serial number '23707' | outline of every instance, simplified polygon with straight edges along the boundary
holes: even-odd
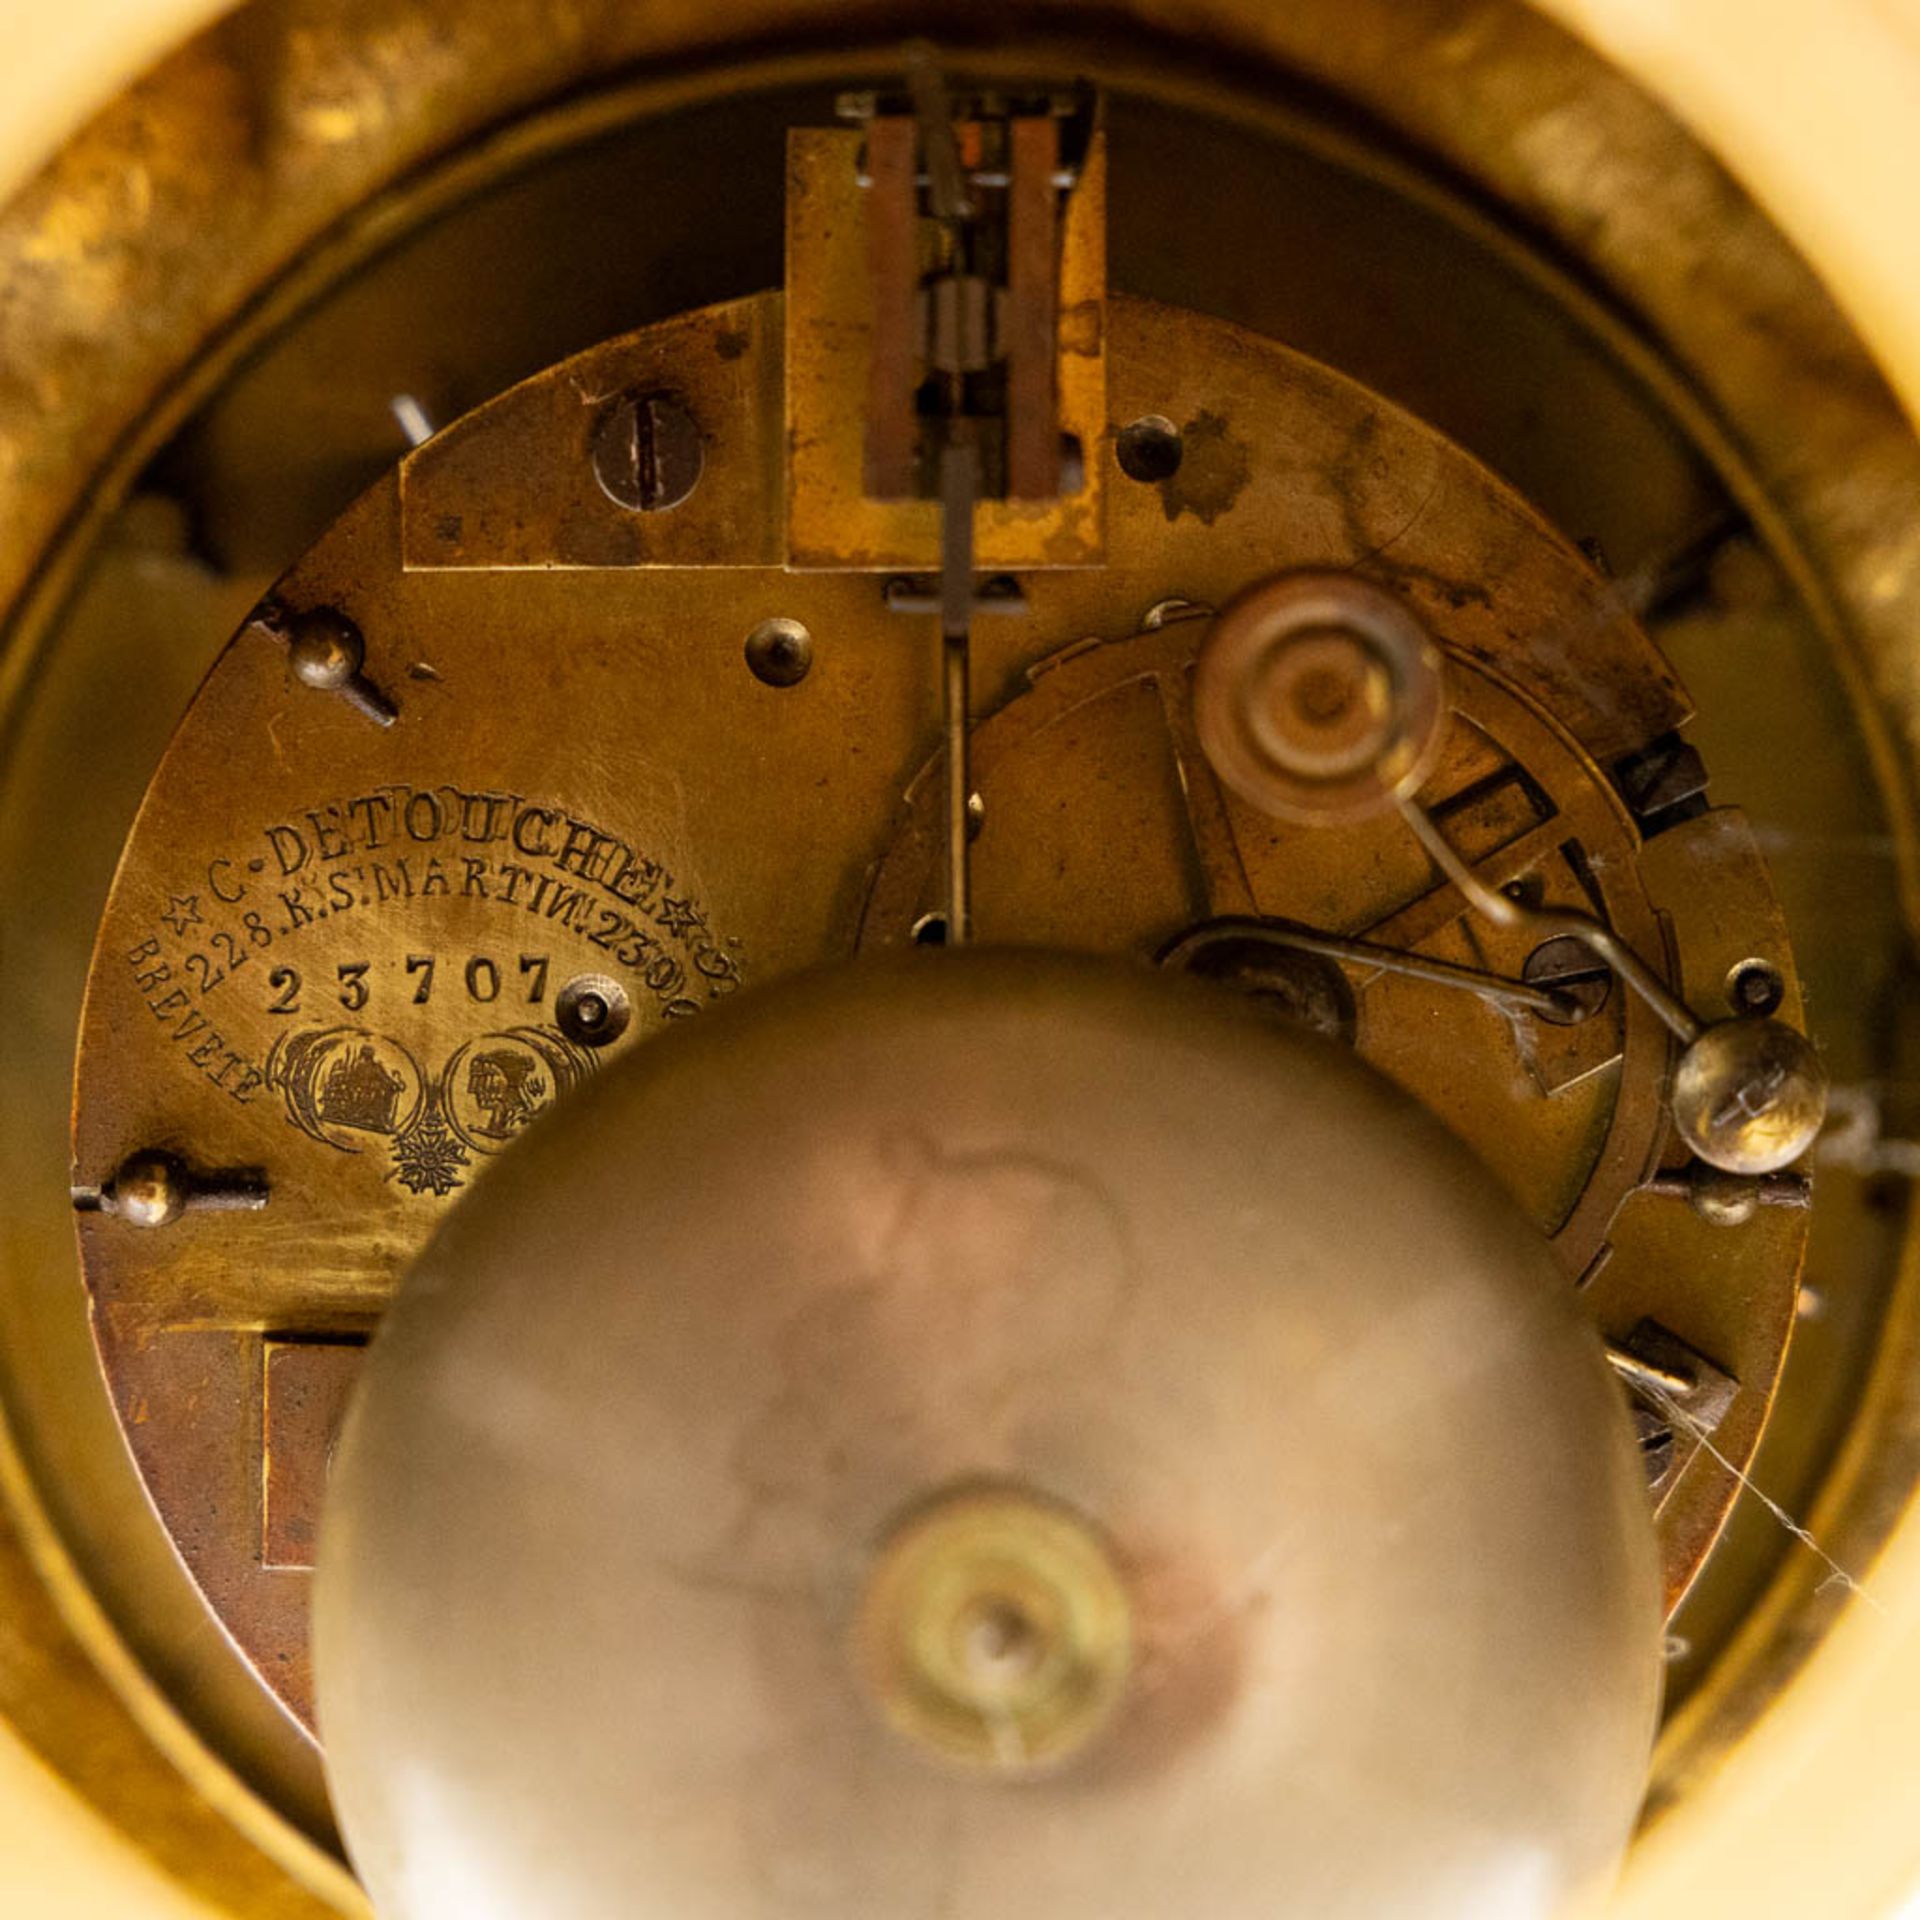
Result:
[[[505,992],[510,1002],[536,1007],[546,1002],[549,956],[521,953],[511,963],[480,954],[447,962],[448,972],[458,974],[452,990],[477,1004],[494,1004]],[[334,969],[334,979],[319,990],[332,993],[342,1008],[356,1013],[368,1007],[379,983],[382,992],[397,991],[415,1006],[429,1005],[442,972],[438,955],[409,954],[382,970],[397,975],[389,987],[381,983],[373,962],[362,960],[341,962]],[[276,1015],[301,1014],[308,984],[299,969],[284,965],[271,969],[266,981],[273,996],[266,1011]]]

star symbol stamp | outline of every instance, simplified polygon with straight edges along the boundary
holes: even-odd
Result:
[[[177,935],[184,938],[192,926],[204,924],[198,903],[198,893],[184,895],[170,894],[168,909],[159,918]]]

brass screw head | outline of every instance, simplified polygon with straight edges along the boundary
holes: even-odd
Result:
[[[113,1214],[141,1228],[168,1225],[186,1211],[188,1184],[181,1164],[170,1155],[156,1150],[143,1150],[130,1155],[115,1173],[110,1189]]]
[[[586,974],[569,981],[561,989],[555,999],[555,1020],[564,1035],[577,1044],[593,1048],[605,1047],[622,1036],[631,1021],[631,1000],[623,986],[606,975]]]
[[[357,626],[343,614],[324,608],[300,614],[291,622],[288,637],[290,663],[294,675],[306,686],[325,691],[338,690],[354,678],[365,661],[364,641]]]
[[[1133,1660],[1133,1608],[1108,1546],[1091,1523],[1067,1507],[1016,1487],[961,1487],[916,1510],[882,1545],[870,1574],[856,1626],[856,1660],[874,1702],[893,1729],[940,1758],[1016,1778],[1056,1768],[1084,1749],[1109,1721],[1125,1690]]]
[[[594,429],[591,452],[594,473],[605,495],[630,512],[655,512],[670,509],[686,499],[699,481],[704,463],[704,443],[700,430],[685,406],[672,396],[661,393],[619,395],[605,407]]]
[[[1758,1175],[1783,1169],[1808,1150],[1825,1119],[1828,1077],[1810,1040],[1775,1018],[1746,1016],[1720,1021],[1706,1028],[1683,1052],[1673,1080],[1672,1111],[1679,1134],[1699,1159],[1730,1174]]]
[[[810,633],[802,623],[788,618],[775,617],[760,621],[747,636],[744,653],[750,669],[762,683],[777,688],[793,687],[805,678],[812,665],[813,645]]]

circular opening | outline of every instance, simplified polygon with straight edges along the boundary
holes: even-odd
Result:
[[[1155,414],[1137,418],[1119,431],[1116,441],[1116,454],[1122,470],[1128,477],[1143,483],[1158,483],[1173,476],[1181,464],[1183,448],[1180,432],[1169,418]]]
[[[1780,972],[1768,962],[1756,959],[1742,962],[1729,973],[1726,990],[1729,1004],[1736,1013],[1744,1015],[1770,1015],[1778,1009],[1784,999],[1784,983]]]
[[[964,1610],[957,1624],[959,1638],[958,1661],[961,1671],[984,1691],[1016,1685],[1029,1677],[1040,1663],[1045,1650],[1044,1631],[1017,1599],[987,1595]]]
[[[922,946],[943,946],[948,943],[949,925],[945,911],[934,911],[921,916],[914,924],[911,931],[912,944]]]

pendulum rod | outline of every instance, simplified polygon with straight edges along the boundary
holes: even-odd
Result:
[[[970,690],[970,628],[973,606],[973,513],[978,481],[977,449],[968,438],[956,437],[943,448],[941,460],[942,544],[939,593],[942,645],[946,796],[947,940],[962,945],[971,939],[969,712]]]

